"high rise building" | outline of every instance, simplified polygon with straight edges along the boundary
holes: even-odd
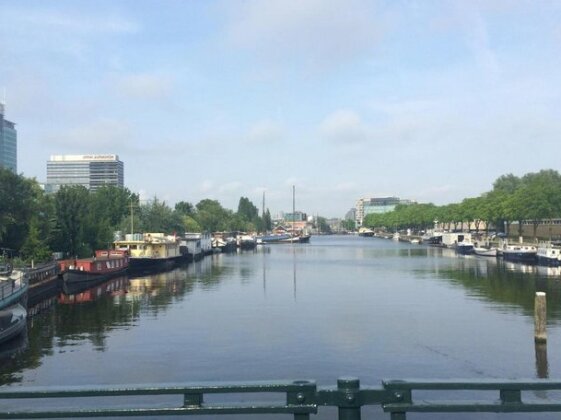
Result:
[[[15,128],[15,123],[4,119],[5,107],[4,103],[0,103],[0,167],[6,168],[11,170],[15,173],[17,173],[17,132]]]
[[[47,181],[46,190],[50,192],[56,192],[62,185],[82,185],[90,190],[94,191],[98,188],[105,185],[112,185],[120,187],[124,187],[124,163],[118,159],[118,155],[110,154],[92,154],[88,155],[52,155],[47,163]]]

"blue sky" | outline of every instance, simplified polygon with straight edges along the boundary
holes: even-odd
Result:
[[[172,205],[181,199],[195,203],[204,198],[218,199],[225,207],[236,209],[240,196],[246,196],[260,208],[263,190],[271,212],[292,209],[292,185],[296,186],[298,209],[328,217],[342,217],[359,197],[392,195],[441,205],[488,192],[497,176],[508,173],[519,175],[548,168],[561,170],[561,1],[375,1],[371,0],[125,1],[0,1],[0,87],[6,90],[6,117],[18,124],[19,172],[45,182],[46,162],[51,154],[117,153],[125,163],[125,184],[146,199],[156,196]]]

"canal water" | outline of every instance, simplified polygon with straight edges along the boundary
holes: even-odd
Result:
[[[43,305],[43,310],[29,321],[27,335],[0,350],[0,384],[7,387],[32,386],[265,380],[286,379],[316,379],[319,385],[335,385],[339,376],[357,376],[362,384],[379,385],[382,379],[434,378],[511,379],[561,376],[561,274],[559,269],[523,266],[482,257],[456,256],[453,251],[380,239],[351,236],[313,237],[310,244],[265,246],[251,252],[213,255],[199,262],[167,272],[143,277],[118,278],[88,290],[68,290]],[[534,347],[533,301],[536,290],[548,292],[548,336],[547,353]],[[317,418],[328,418],[335,412],[323,409]],[[490,413],[477,418],[506,418]],[[372,416],[389,417],[372,408]],[[422,418],[450,418],[431,415]]]

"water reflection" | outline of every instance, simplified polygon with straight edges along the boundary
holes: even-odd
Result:
[[[530,345],[534,337],[524,335],[533,316],[534,294],[538,290],[547,292],[550,325],[561,320],[561,284],[558,268],[539,267],[525,268],[496,259],[457,255],[451,250],[376,240],[318,238],[315,243],[307,245],[258,247],[257,251],[207,257],[199,262],[164,273],[121,279],[82,290],[66,288],[51,309],[40,313],[30,321],[27,347],[0,365],[0,382],[7,384],[16,382],[48,384],[53,370],[65,370],[69,364],[87,365],[93,350],[99,363],[94,367],[84,366],[84,383],[204,380],[247,380],[305,376],[330,381],[337,375],[370,375],[367,379],[376,381],[385,376],[458,377],[554,376],[556,366],[548,365],[547,348]],[[442,310],[435,305],[435,296],[448,298],[448,315],[443,319]],[[74,377],[61,375],[60,384],[77,384]],[[475,341],[479,351],[473,351]]]
[[[549,378],[549,367],[547,353],[547,343],[541,342],[535,342],[536,372],[537,378]]]
[[[230,269],[214,263],[210,257],[201,261],[169,272],[165,272],[150,276],[130,278],[126,275],[102,282],[85,282],[73,284],[64,284],[58,295],[50,296],[29,309],[34,316],[28,320],[28,333],[24,334],[0,347],[0,385],[20,382],[22,378],[22,370],[40,367],[45,356],[53,355],[55,351],[59,353],[63,353],[85,343],[90,343],[94,350],[102,352],[107,351],[107,339],[114,329],[129,329],[136,326],[141,315],[146,314],[156,316],[193,291],[198,284],[202,290],[211,290]]]
[[[486,259],[474,256],[464,256],[460,258],[456,258],[448,267],[444,265],[433,271],[434,275],[466,288],[471,296],[485,299],[495,304],[506,305],[506,307],[519,307],[525,315],[533,317],[535,292],[546,292],[548,320],[559,322],[561,318],[561,279],[559,275],[559,267],[548,267],[534,266],[505,262],[499,259]]]

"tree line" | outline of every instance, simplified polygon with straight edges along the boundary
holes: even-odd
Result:
[[[83,257],[93,254],[94,250],[108,248],[115,239],[115,232],[127,233],[136,232],[163,232],[167,233],[233,231],[264,231],[272,229],[272,220],[268,208],[261,217],[257,208],[247,197],[240,197],[237,212],[224,208],[217,200],[205,199],[194,205],[185,201],[177,202],[173,208],[157,198],[143,202],[138,195],[126,189],[108,185],[91,192],[83,186],[63,186],[54,194],[46,194],[37,181],[14,173],[0,167],[0,251],[17,255],[26,261],[45,261],[51,258],[53,252],[61,252],[67,255]]]
[[[369,214],[364,218],[363,225],[371,228],[400,229],[411,228],[417,230],[424,230],[432,227],[435,220],[444,225],[451,230],[455,230],[467,223],[472,224],[478,232],[483,225],[487,231],[492,227],[508,234],[512,223],[517,221],[518,225],[517,235],[522,236],[523,222],[530,222],[533,226],[533,234],[535,238],[539,223],[547,222],[561,217],[561,176],[557,171],[549,169],[533,173],[528,173],[519,178],[512,174],[502,175],[494,181],[492,190],[484,193],[477,197],[467,198],[458,203],[452,203],[440,206],[429,203],[425,204],[415,203],[407,205],[398,205],[393,211],[381,214]]]

